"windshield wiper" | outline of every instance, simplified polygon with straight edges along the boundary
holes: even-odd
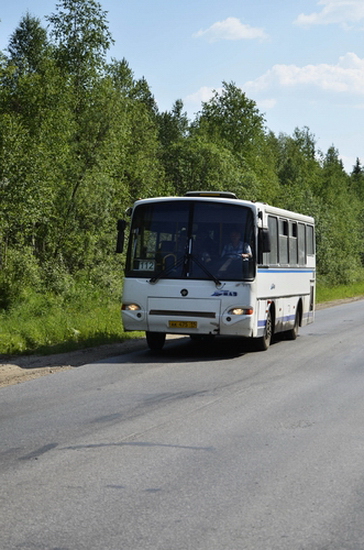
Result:
[[[221,285],[221,281],[210,272],[202,262],[199,261],[197,257],[192,254],[189,255],[189,256],[204,273],[215,282],[216,286],[220,286]]]
[[[200,260],[190,252],[185,252],[187,253],[182,256],[172,265],[162,270],[156,275],[150,278],[149,283],[154,284],[161,278],[166,276],[178,267],[183,264],[188,265],[190,260],[192,260],[205,274],[209,278],[215,282],[216,286],[221,286],[221,281],[210,272],[206,267]]]
[[[181,256],[176,262],[169,266],[163,269],[156,275],[152,277],[148,282],[153,284],[155,283],[161,278],[167,275],[182,264],[185,260],[185,256]]]

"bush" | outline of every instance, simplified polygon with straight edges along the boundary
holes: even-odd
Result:
[[[3,268],[0,272],[0,309],[9,309],[13,303],[23,301],[30,289],[37,290],[41,288],[41,272],[37,261],[33,254],[32,249],[26,248],[16,249],[9,249],[6,254],[6,261]]]

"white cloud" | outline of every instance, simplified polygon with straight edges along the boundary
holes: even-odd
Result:
[[[196,92],[185,97],[184,101],[196,104],[201,104],[201,102],[206,102],[210,100],[213,96],[215,92],[216,91],[221,92],[222,88],[220,89],[205,86],[203,87],[202,87]]]
[[[364,4],[363,0],[319,0],[318,5],[323,6],[322,10],[308,15],[301,13],[294,23],[301,26],[318,25],[323,25],[336,23],[341,24],[349,24],[356,23],[363,19],[364,19]]]
[[[268,110],[274,108],[277,103],[277,100],[273,98],[269,99],[257,100],[256,102],[260,110],[261,109]]]
[[[258,39],[263,40],[269,37],[262,28],[252,27],[250,25],[244,24],[237,18],[233,17],[230,17],[225,20],[217,22],[207,29],[198,31],[194,36],[199,38],[201,37],[205,38],[210,42],[215,42],[221,40],[243,40]]]
[[[356,163],[356,161],[357,157],[352,156],[348,156],[342,155],[339,154],[339,158],[342,160],[344,167],[348,173],[351,173]]]
[[[327,91],[352,93],[362,95],[364,94],[364,59],[359,58],[356,54],[350,52],[339,58],[337,65],[322,64],[308,65],[301,67],[294,65],[275,65],[263,75],[255,80],[247,82],[244,86],[244,89],[259,91],[276,87],[292,87],[305,85],[312,86]]]

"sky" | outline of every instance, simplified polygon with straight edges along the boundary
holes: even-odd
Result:
[[[324,154],[333,145],[337,150],[346,170],[350,173],[358,157],[364,166],[364,0],[98,0],[102,8],[106,12],[110,30],[115,42],[109,52],[109,57],[119,60],[126,59],[136,79],[145,77],[161,112],[171,110],[175,101],[180,98],[191,121],[201,109],[201,102],[210,100],[214,91],[221,90],[223,82],[232,82],[254,101],[265,118],[267,128],[277,136],[281,133],[292,135],[295,129],[307,127],[316,140],[316,148]],[[55,13],[58,0],[19,0],[10,3],[3,0],[0,9],[0,50],[5,50],[22,17],[28,12],[47,26],[44,16]]]

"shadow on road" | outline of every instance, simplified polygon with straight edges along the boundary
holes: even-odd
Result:
[[[249,353],[256,353],[254,342],[247,339],[226,337],[220,337],[198,341],[191,340],[187,335],[186,337],[167,339],[165,346],[161,351],[152,351],[147,348],[141,349],[139,353],[133,354],[132,363],[155,363],[184,362],[219,361],[243,356]],[[130,362],[130,355],[124,358],[119,362]],[[122,358],[118,357],[118,361]],[[109,362],[106,360],[101,362]]]

